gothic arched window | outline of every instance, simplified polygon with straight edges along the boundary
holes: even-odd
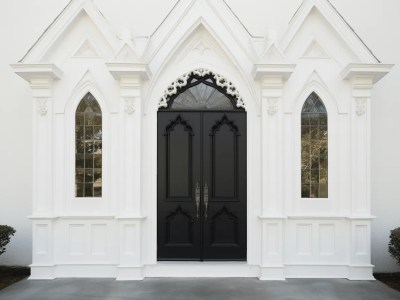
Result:
[[[301,194],[302,198],[328,198],[328,117],[326,109],[322,101],[318,95],[313,91],[304,103],[301,114]]]
[[[91,93],[87,93],[77,107],[75,118],[75,175],[75,197],[102,197],[102,114],[101,109],[97,101]]]

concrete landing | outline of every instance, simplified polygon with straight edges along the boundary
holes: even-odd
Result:
[[[50,299],[65,300],[125,300],[129,299],[152,300],[181,300],[185,299],[196,300],[200,299],[213,300],[323,300],[400,300],[400,293],[387,287],[379,281],[350,281],[343,279],[291,279],[283,282],[265,281],[260,281],[254,278],[236,278],[232,279],[216,278],[170,278],[166,279],[150,278],[143,281],[116,281],[112,279],[56,279],[51,281],[33,280],[24,280],[1,291],[0,292],[0,300],[46,300]]]

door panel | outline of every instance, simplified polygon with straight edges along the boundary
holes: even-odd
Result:
[[[158,255],[158,260],[246,260],[246,217],[247,178],[246,173],[246,112],[178,112],[158,112]]]
[[[198,222],[195,202],[196,198],[196,183],[200,181],[200,143],[201,139],[200,118],[198,113],[169,113],[158,113],[158,207],[157,211],[158,215],[158,258],[166,260],[198,260],[201,252],[201,233],[200,222]]]
[[[247,193],[246,140],[246,114],[242,112],[208,112],[203,115],[203,182],[209,184],[211,183],[207,209],[207,216],[203,220],[203,256],[204,260],[246,260],[247,235],[246,222],[247,217],[246,202]]]

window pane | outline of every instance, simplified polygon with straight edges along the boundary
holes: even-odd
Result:
[[[316,93],[312,93],[307,99],[303,106],[301,118],[301,183],[302,189],[301,194],[302,198],[328,198],[328,129],[327,125],[328,121],[327,112],[323,103]]]
[[[95,98],[89,93],[81,100],[81,101],[77,109],[75,119],[75,136],[76,142],[75,155],[75,197],[102,197],[102,137],[102,118],[101,109]]]

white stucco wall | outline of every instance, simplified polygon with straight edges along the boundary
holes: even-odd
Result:
[[[52,1],[48,0],[19,0],[3,2],[0,11],[0,97],[1,101],[0,120],[0,223],[15,226],[17,233],[10,245],[6,254],[0,257],[0,264],[26,265],[31,263],[31,224],[27,217],[31,213],[32,169],[32,135],[31,131],[32,113],[29,85],[11,71],[9,64],[19,60],[69,1],[65,0]],[[398,115],[400,108],[400,41],[397,37],[400,30],[400,20],[397,15],[400,10],[400,2],[396,0],[368,1],[362,0],[331,0],[338,10],[375,54],[382,62],[399,64],[374,88],[372,108],[372,214],[377,216],[372,228],[372,263],[376,265],[375,271],[394,271],[399,269],[387,253],[387,247],[389,230],[400,225],[400,185],[398,181],[400,177],[400,140],[395,129],[400,129],[400,119]],[[174,5],[176,0],[163,1],[155,0],[145,1],[117,0],[94,0],[117,33],[124,28],[128,28],[135,35],[150,35]],[[253,35],[280,37],[291,17],[302,0],[267,1],[251,0],[245,2],[238,0],[225,0]],[[131,7],[121,11],[119,7]]]

